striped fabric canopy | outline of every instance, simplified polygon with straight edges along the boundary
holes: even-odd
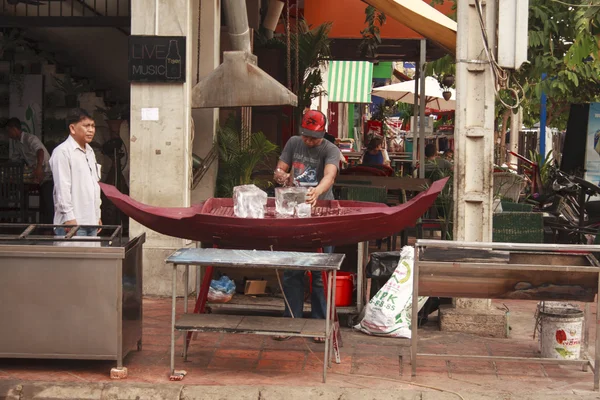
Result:
[[[365,61],[332,61],[329,63],[328,78],[328,101],[332,102],[355,103],[370,103],[372,86],[373,64]]]

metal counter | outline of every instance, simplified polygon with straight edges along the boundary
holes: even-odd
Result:
[[[116,360],[118,369],[122,367],[123,359],[131,349],[141,349],[142,337],[142,245],[145,241],[145,234],[132,239],[120,238],[109,241],[72,240],[54,241],[30,239],[18,240],[4,240],[0,234],[0,358],[38,358]]]

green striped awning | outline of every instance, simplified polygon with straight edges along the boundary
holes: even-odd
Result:
[[[373,63],[364,61],[332,61],[329,63],[328,78],[328,101],[333,102],[356,103],[370,103],[371,99]]]

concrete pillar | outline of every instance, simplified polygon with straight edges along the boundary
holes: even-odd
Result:
[[[131,83],[131,131],[130,146],[131,150],[130,191],[132,198],[147,204],[168,207],[190,206],[191,152],[191,89],[194,82],[192,63],[193,32],[197,26],[192,19],[199,0],[133,0],[131,4],[131,32],[135,35],[187,36],[186,47],[186,82],[169,84]],[[164,264],[164,259],[176,249],[193,244],[188,241],[159,234],[131,221],[130,229],[133,236],[146,231],[146,243],[144,247],[144,294],[159,295],[169,295],[171,286],[171,269]],[[158,108],[159,116],[158,121],[141,120],[141,108]],[[195,280],[193,275],[190,280],[190,288]]]
[[[197,47],[198,28],[195,31],[194,60],[196,72],[198,67],[200,80],[214,70],[220,63],[220,32],[221,8],[219,0],[198,0],[200,4],[200,9],[195,9],[196,17],[200,11],[200,52],[201,56],[198,65]],[[193,152],[204,160],[216,142],[216,128],[218,124],[219,109],[192,109],[192,115],[195,127],[193,145]],[[216,160],[210,167],[198,185],[191,194],[192,205],[214,196],[218,164]],[[193,82],[197,83],[197,73],[193,77]]]
[[[457,36],[456,73],[457,101],[455,125],[455,160],[454,183],[455,212],[454,219],[454,237],[456,241],[492,242],[494,121],[495,98],[493,77],[483,44],[478,13],[474,0],[459,0],[457,4],[458,32]],[[440,308],[440,329],[450,331],[457,331],[499,337],[506,337],[506,317],[505,312],[491,308],[491,300],[467,299],[455,299],[453,306]],[[481,1],[490,50],[494,51],[496,40],[497,0]]]

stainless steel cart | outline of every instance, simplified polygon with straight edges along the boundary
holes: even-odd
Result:
[[[105,226],[104,230],[114,230],[111,236],[93,238],[77,237],[57,237],[33,234],[43,226],[23,226],[0,223],[0,357],[11,358],[39,358],[116,360],[118,369],[122,367],[124,358],[130,350],[142,347],[142,245],[145,241],[145,234],[131,239],[119,237],[120,227]]]
[[[466,242],[427,240],[418,240],[415,246],[415,259],[413,277],[411,356],[412,375],[416,376],[417,358],[459,359],[570,364],[578,364],[585,368],[591,363],[594,368],[594,389],[599,390],[600,346],[600,336],[598,332],[599,319],[595,318],[596,339],[594,360],[589,360],[586,353],[589,334],[584,334],[584,359],[574,360],[542,358],[506,357],[484,355],[444,354],[423,354],[417,352],[418,344],[418,296],[434,296],[499,299],[580,301],[586,303],[586,327],[589,327],[590,316],[588,303],[596,301],[600,310],[600,299],[597,295],[600,282],[600,265],[591,252],[600,252],[600,245],[585,245]]]

